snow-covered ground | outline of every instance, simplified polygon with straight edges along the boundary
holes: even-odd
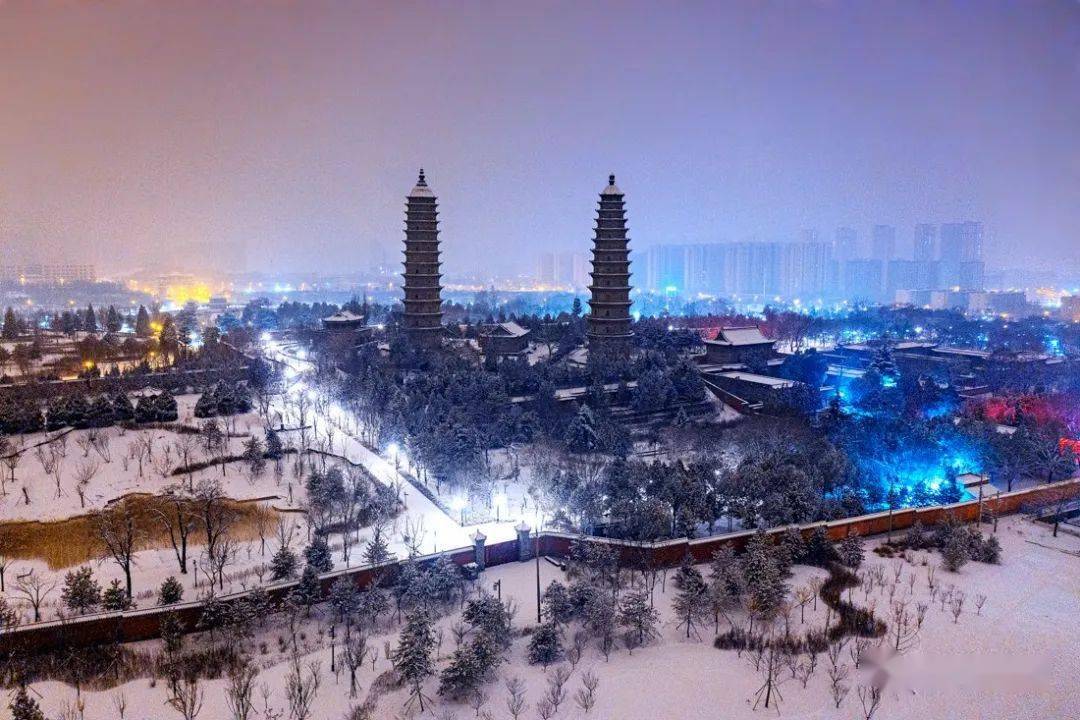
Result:
[[[630,720],[780,717],[799,718],[863,718],[857,691],[874,677],[885,678],[884,699],[876,717],[894,720],[1056,718],[1076,717],[1080,693],[1075,681],[1080,671],[1075,618],[1080,602],[1080,538],[1063,534],[1053,539],[1048,529],[1018,517],[1001,520],[998,536],[1004,549],[1004,565],[967,564],[957,575],[938,570],[939,586],[965,593],[966,604],[957,621],[936,602],[930,606],[917,646],[895,658],[884,652],[851,672],[851,690],[837,710],[830,695],[824,655],[805,688],[784,669],[779,710],[753,710],[754,696],[763,681],[747,655],[713,649],[711,627],[702,632],[702,639],[687,639],[671,613],[672,573],[666,577],[666,593],[658,585],[655,603],[663,617],[660,639],[631,653],[620,644],[607,661],[591,641],[567,685],[569,697],[556,717]],[[380,651],[373,670],[370,661],[359,673],[361,692],[356,701],[349,701],[347,674],[331,675],[328,640],[314,619],[306,634],[313,648],[303,661],[319,660],[323,678],[311,717],[329,720],[343,718],[351,703],[364,699],[376,677],[391,667],[381,652],[383,641],[396,642],[396,627],[370,642]],[[114,696],[125,695],[130,718],[180,717],[165,707],[165,683],[139,679],[109,691],[83,693],[86,718],[116,718]],[[534,707],[547,686],[544,669],[526,664],[527,638],[516,638],[498,680],[487,685],[491,718],[509,718],[502,678],[516,676],[525,681],[528,710],[521,717],[536,718]],[[518,604],[514,627],[520,630],[536,622],[535,569],[532,562],[491,568],[480,579],[489,588],[496,582]],[[900,595],[911,594],[912,603],[929,601],[924,562],[937,564],[937,553],[916,553],[913,561],[880,558],[868,551],[866,566],[883,565],[889,578],[896,567],[901,567]],[[257,682],[269,689],[271,706],[284,711],[283,688],[288,667],[271,653],[255,660],[264,664]],[[32,689],[50,717],[76,698],[74,690],[57,682],[37,683]],[[222,680],[206,681],[202,720],[229,720]],[[600,678],[596,705],[587,716],[571,700],[586,670]],[[374,718],[404,717],[405,689],[392,689],[379,699]],[[888,606],[887,586],[866,597],[856,589],[853,600],[859,605]],[[475,715],[467,705],[449,703],[429,716],[467,718]],[[456,614],[439,621],[445,632],[438,665],[443,667],[454,644],[448,629]],[[795,629],[823,624],[823,602],[816,611],[809,607],[804,624],[794,615]],[[819,570],[797,566],[791,587],[804,586]],[[562,576],[558,569],[542,561],[542,584]],[[284,630],[280,627],[263,633],[273,647]],[[427,694],[435,696],[435,678],[426,683]],[[979,595],[987,597],[980,612],[974,602]],[[840,661],[850,666],[852,661],[846,650]],[[916,580],[909,591],[906,578],[913,573]]]

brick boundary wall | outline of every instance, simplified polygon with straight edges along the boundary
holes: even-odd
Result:
[[[0,653],[15,651],[33,654],[60,649],[118,642],[133,642],[159,638],[162,618],[175,611],[186,628],[193,629],[202,613],[203,601],[192,601],[171,606],[85,616],[25,625],[0,636]],[[755,531],[742,531],[699,539],[680,539],[651,543],[640,543],[543,531],[539,537],[540,554],[562,558],[568,556],[572,542],[598,543],[613,547],[623,563],[656,566],[676,566],[688,553],[698,563],[707,562],[718,549],[729,545],[740,551]],[[797,526],[807,538],[817,527],[825,527],[831,539],[838,540],[853,532],[864,537],[905,530],[918,522],[929,526],[950,516],[965,522],[975,521],[979,514],[979,500],[971,500],[950,505],[882,512],[838,520]],[[981,502],[987,510],[1001,516],[1068,498],[1080,497],[1080,477],[985,498]],[[386,584],[392,582],[400,564],[396,561],[382,565],[342,569],[322,575],[320,581],[324,594],[339,577],[348,577],[361,589],[376,581]],[[519,561],[519,548],[516,540],[481,545],[484,567]],[[467,547],[421,556],[417,562],[429,563],[442,556],[448,556],[460,566],[477,561],[479,547]],[[297,585],[295,581],[264,586],[272,601],[279,602]],[[251,591],[219,596],[220,601],[228,603],[243,600]],[[771,535],[786,532],[787,526],[765,531]],[[531,558],[531,546],[526,554]]]

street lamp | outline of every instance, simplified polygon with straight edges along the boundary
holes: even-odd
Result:
[[[496,518],[497,522],[501,522],[501,508],[507,504],[508,499],[506,493],[497,493],[494,498],[494,502],[496,510]]]

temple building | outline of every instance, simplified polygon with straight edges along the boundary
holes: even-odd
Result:
[[[608,184],[600,194],[594,244],[592,252],[591,295],[587,334],[590,347],[625,351],[629,349],[633,335],[631,328],[630,305],[630,263],[623,192],[615,184],[615,176],[610,174]]]
[[[423,348],[431,348],[440,346],[444,332],[442,325],[441,274],[440,270],[437,210],[436,197],[426,182],[424,171],[420,169],[418,182],[407,196],[406,210],[403,285],[404,297],[404,328],[414,345]]]
[[[478,344],[486,360],[496,363],[506,359],[523,359],[528,351],[530,331],[510,320],[483,327],[478,336]]]
[[[741,364],[749,366],[762,365],[775,356],[775,341],[766,338],[757,325],[725,327],[720,329],[715,339],[705,341],[706,354],[704,362],[708,364],[727,365]]]

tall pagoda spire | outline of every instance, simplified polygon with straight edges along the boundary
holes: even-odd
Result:
[[[443,333],[441,305],[441,280],[436,197],[427,184],[424,171],[420,169],[417,183],[408,195],[406,206],[403,285],[404,297],[404,328],[414,345],[424,348],[439,347]]]
[[[633,335],[630,317],[630,264],[624,200],[624,194],[615,184],[615,176],[610,174],[607,186],[601,191],[592,253],[591,294],[587,334],[590,347],[628,351]]]

